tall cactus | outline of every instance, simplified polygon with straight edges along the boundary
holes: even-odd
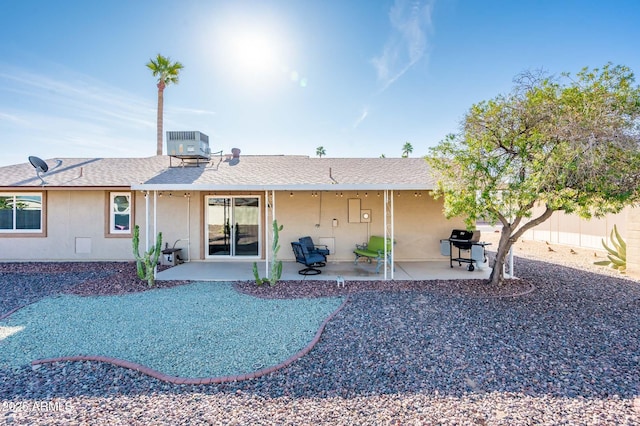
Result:
[[[279,241],[279,233],[283,228],[282,224],[278,227],[277,220],[273,220],[273,234],[272,253],[271,268],[270,281],[270,285],[273,286],[280,280],[282,273],[282,269],[283,265],[281,260],[277,260],[277,255],[280,248]]]
[[[161,255],[162,237],[162,232],[159,232],[156,243],[149,251],[145,252],[143,256],[140,255],[139,248],[139,226],[135,224],[132,243],[133,245],[133,253],[136,261],[137,273],[138,277],[143,280],[146,280],[149,286],[152,287],[155,283],[155,268]]]
[[[277,260],[277,255],[280,249],[279,240],[279,233],[283,228],[282,224],[278,227],[277,220],[273,220],[273,240],[271,249],[270,272],[269,277],[260,278],[256,261],[253,264],[253,272],[256,283],[259,286],[268,282],[271,286],[275,286],[282,276],[282,269],[283,265],[281,260]]]

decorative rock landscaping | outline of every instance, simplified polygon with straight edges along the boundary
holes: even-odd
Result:
[[[82,361],[17,367],[0,371],[0,399],[4,423],[25,424],[340,424],[629,424],[640,424],[640,283],[620,277],[517,257],[518,281],[510,281],[508,287],[491,289],[479,281],[401,282],[349,282],[343,290],[329,283],[293,282],[258,289],[247,283],[236,283],[236,290],[259,297],[283,298],[349,295],[348,304],[329,321],[316,346],[309,353],[284,368],[253,380],[206,385],[180,385],[163,382],[140,372],[100,362]],[[98,287],[102,294],[129,292],[130,271],[125,264],[117,275],[86,265],[85,273],[76,265],[71,273],[49,272],[49,285],[42,285],[42,276],[21,273],[20,266],[0,266],[0,292],[3,296],[1,315],[23,304],[61,292],[89,294]],[[33,264],[23,272],[38,272]],[[255,326],[278,326],[264,321]]]

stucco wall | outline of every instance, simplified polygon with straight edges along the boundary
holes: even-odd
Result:
[[[627,209],[627,222],[628,226],[627,233],[627,274],[631,277],[636,278],[640,278],[640,207]]]
[[[284,193],[278,193],[276,199],[276,214],[279,224],[285,225],[280,235],[282,247],[279,258],[292,261],[294,258],[290,243],[305,235],[311,236],[317,244],[321,238],[333,238],[335,242],[335,250],[329,258],[333,261],[354,260],[353,252],[356,243],[365,243],[370,235],[384,235],[384,198],[382,192],[368,191],[366,197],[362,191],[357,192],[341,191],[337,196],[335,192],[324,192],[315,197],[309,192],[294,192],[294,196]],[[451,229],[464,226],[462,220],[445,220],[442,211],[442,202],[433,200],[427,193],[415,198],[413,191],[396,191],[394,198],[394,218],[395,256],[397,260],[433,260],[440,259],[439,239],[450,237]],[[371,209],[371,223],[349,223],[348,199],[360,199],[360,209]],[[333,219],[337,219],[339,226],[333,227]],[[392,219],[389,215],[388,220],[390,225]]]
[[[546,241],[550,243],[562,244],[599,250],[604,250],[601,241],[603,239],[608,240],[610,234],[615,224],[622,237],[626,239],[628,232],[628,227],[627,212],[631,209],[627,208],[620,213],[607,215],[601,218],[593,218],[589,220],[583,219],[575,215],[562,212],[554,212],[551,218],[529,231],[525,232],[524,238],[539,241]],[[541,207],[534,209],[534,217],[542,212]]]
[[[131,236],[111,237],[105,235],[107,191],[47,191],[47,238],[0,238],[0,261],[50,260],[69,261],[114,260],[132,261]],[[285,227],[281,234],[281,249],[279,257],[284,260],[294,260],[290,243],[308,234],[319,244],[321,238],[328,238],[335,242],[331,261],[352,261],[355,244],[367,242],[369,235],[384,235],[384,196],[376,191],[358,192],[320,192],[315,196],[307,192],[276,192],[276,218]],[[193,192],[186,198],[184,192],[172,193],[165,192],[156,198],[157,214],[154,218],[154,195],[148,195],[148,205],[143,193],[138,191],[134,195],[134,223],[141,227],[140,250],[144,252],[147,233],[146,219],[149,218],[149,233],[152,238],[155,229],[163,233],[163,246],[181,248],[183,259],[200,260],[205,259],[204,238],[204,201],[209,193]],[[461,219],[447,220],[442,213],[442,202],[434,200],[425,192],[416,197],[413,191],[395,191],[394,196],[394,210],[395,256],[397,260],[441,260],[438,240],[449,237],[451,229],[465,227]],[[348,199],[360,199],[360,209],[371,209],[371,223],[349,223]],[[264,192],[252,192],[260,198],[261,233],[262,237],[261,258],[265,254],[264,234],[271,231],[270,218],[264,218]],[[337,219],[339,226],[333,227],[333,219]],[[84,250],[78,251],[78,241]]]
[[[46,209],[47,237],[12,238],[4,236],[0,238],[0,260],[5,261],[39,261],[58,260],[65,261],[110,260],[132,260],[131,237],[115,238],[105,238],[106,208],[106,191],[47,191]]]
[[[163,246],[173,247],[182,249],[181,255],[183,259],[197,260],[201,259],[201,235],[202,229],[201,209],[202,197],[195,193],[185,197],[185,192],[177,193],[164,193],[156,199],[158,213],[155,222],[157,231],[163,233]],[[153,214],[153,198],[150,194],[149,207],[150,234],[153,234],[154,219]],[[145,224],[145,208],[144,204],[139,210],[139,224]]]
[[[331,238],[335,245],[331,257],[331,261],[342,261],[353,260],[354,244],[366,242],[369,235],[384,235],[384,198],[382,192],[368,191],[366,197],[363,192],[350,191],[334,192],[319,192],[317,196],[308,191],[296,192],[276,192],[275,212],[278,222],[285,227],[280,233],[280,260],[295,260],[289,243],[309,234],[317,244],[323,238]],[[465,227],[460,219],[446,220],[442,213],[442,201],[435,201],[426,192],[415,198],[413,191],[395,192],[394,202],[395,220],[394,225],[396,258],[404,260],[442,260],[439,249],[439,240],[449,236],[453,228]],[[195,192],[185,199],[184,193],[174,193],[170,198],[167,193],[157,199],[157,230],[163,232],[163,239],[171,247],[181,248],[184,259],[190,256],[191,260],[205,260],[205,214],[204,209],[205,197],[211,193]],[[349,223],[348,199],[360,199],[360,209],[371,209],[371,223]],[[271,217],[264,219],[264,193],[253,192],[241,194],[260,196],[261,233],[262,237],[261,258],[265,257],[265,232],[271,232]],[[143,228],[145,206],[142,194],[138,196],[137,220]],[[153,229],[153,199],[150,195],[150,234]],[[216,196],[238,195],[218,192]],[[333,219],[337,219],[339,226],[333,227]],[[141,233],[143,241],[145,232],[142,228]]]
[[[557,212],[546,222],[525,233],[524,238],[555,243],[586,247],[604,251],[601,240],[609,241],[614,224],[627,244],[627,275],[634,278],[640,278],[640,207],[627,207],[621,213],[608,215],[602,218],[587,220],[575,216]]]

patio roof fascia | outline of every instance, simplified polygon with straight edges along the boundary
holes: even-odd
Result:
[[[182,184],[133,184],[130,189],[137,191],[245,191],[263,191],[267,190],[272,191],[360,191],[391,190],[404,190],[427,191],[435,189],[427,185],[409,184],[302,184],[304,185],[296,184],[235,185],[224,185],[208,184],[204,185]]]

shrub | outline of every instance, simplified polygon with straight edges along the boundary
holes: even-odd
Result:
[[[603,247],[608,251],[608,260],[594,262],[594,264],[602,266],[609,266],[617,270],[621,273],[626,273],[626,243],[619,234],[616,226],[614,225],[610,235],[610,240],[613,247],[609,247],[603,239],[602,242]]]

